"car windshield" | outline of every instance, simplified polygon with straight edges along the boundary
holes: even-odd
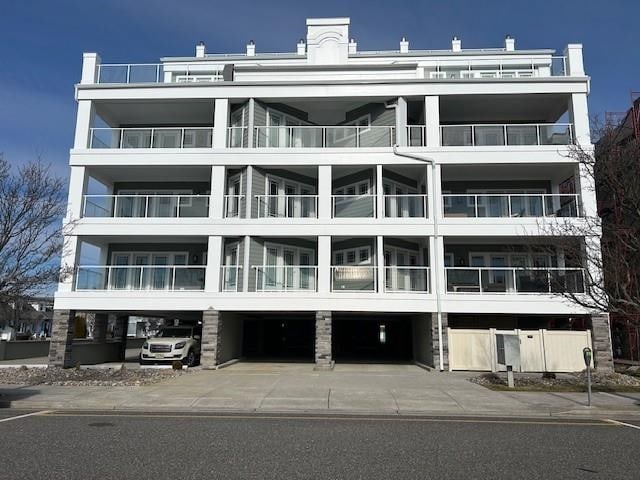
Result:
[[[191,328],[183,328],[173,327],[171,328],[163,328],[158,332],[157,337],[174,337],[172,338],[191,337]]]

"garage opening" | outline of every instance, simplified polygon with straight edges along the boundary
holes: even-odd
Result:
[[[369,315],[338,315],[334,313],[332,325],[332,343],[333,355],[336,362],[383,363],[408,363],[413,361],[412,322],[411,316],[399,315],[373,316]]]
[[[275,361],[310,362],[314,361],[315,337],[315,314],[299,314],[283,313],[265,314],[248,315],[243,319],[243,340],[242,355],[246,360],[259,361]]]

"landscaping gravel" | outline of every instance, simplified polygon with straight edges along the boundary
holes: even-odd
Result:
[[[52,367],[46,368],[35,368],[22,367],[18,368],[6,368],[0,369],[0,384],[45,385],[68,386],[137,386],[154,384],[164,380],[182,375],[189,374],[189,370],[157,369],[128,369],[124,368],[110,369],[81,369],[77,368],[65,369]]]
[[[541,390],[568,390],[581,391],[586,389],[587,375],[586,370],[581,372],[561,374],[546,376],[531,374],[514,374],[514,384],[516,389]],[[629,375],[611,372],[604,372],[592,371],[592,386],[594,390],[604,390],[608,391],[623,390],[640,390],[640,378]],[[506,374],[486,373],[469,379],[472,382],[489,388],[496,387],[507,387],[507,381]]]

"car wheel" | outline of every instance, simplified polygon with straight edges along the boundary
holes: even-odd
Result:
[[[192,367],[196,366],[197,358],[197,357],[194,351],[192,350],[190,350],[187,355],[187,363],[188,367]]]

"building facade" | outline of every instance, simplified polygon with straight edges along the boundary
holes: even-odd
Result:
[[[561,291],[583,292],[585,288],[583,259],[566,257],[540,225],[576,221],[597,207],[588,179],[565,153],[575,141],[590,147],[587,101],[589,78],[584,71],[581,45],[569,45],[561,57],[552,50],[516,50],[514,39],[507,37],[503,48],[466,50],[455,36],[449,51],[413,50],[404,37],[396,51],[361,51],[349,34],[349,18],[307,19],[307,34],[293,53],[261,53],[252,40],[243,54],[209,54],[201,41],[192,57],[162,58],[160,64],[103,64],[96,53],[84,53],[82,77],[75,90],[78,109],[74,146],[70,154],[69,222],[73,222],[62,263],[74,271],[61,282],[56,295],[51,364],[72,365],[73,325],[76,312],[89,312],[125,339],[128,317],[150,317],[202,324],[203,366],[213,367],[235,358],[296,358],[315,361],[317,368],[330,368],[335,361],[411,361],[443,370],[450,369],[449,329],[592,331],[598,366],[610,367],[611,351],[607,316],[593,316],[560,296]]]

